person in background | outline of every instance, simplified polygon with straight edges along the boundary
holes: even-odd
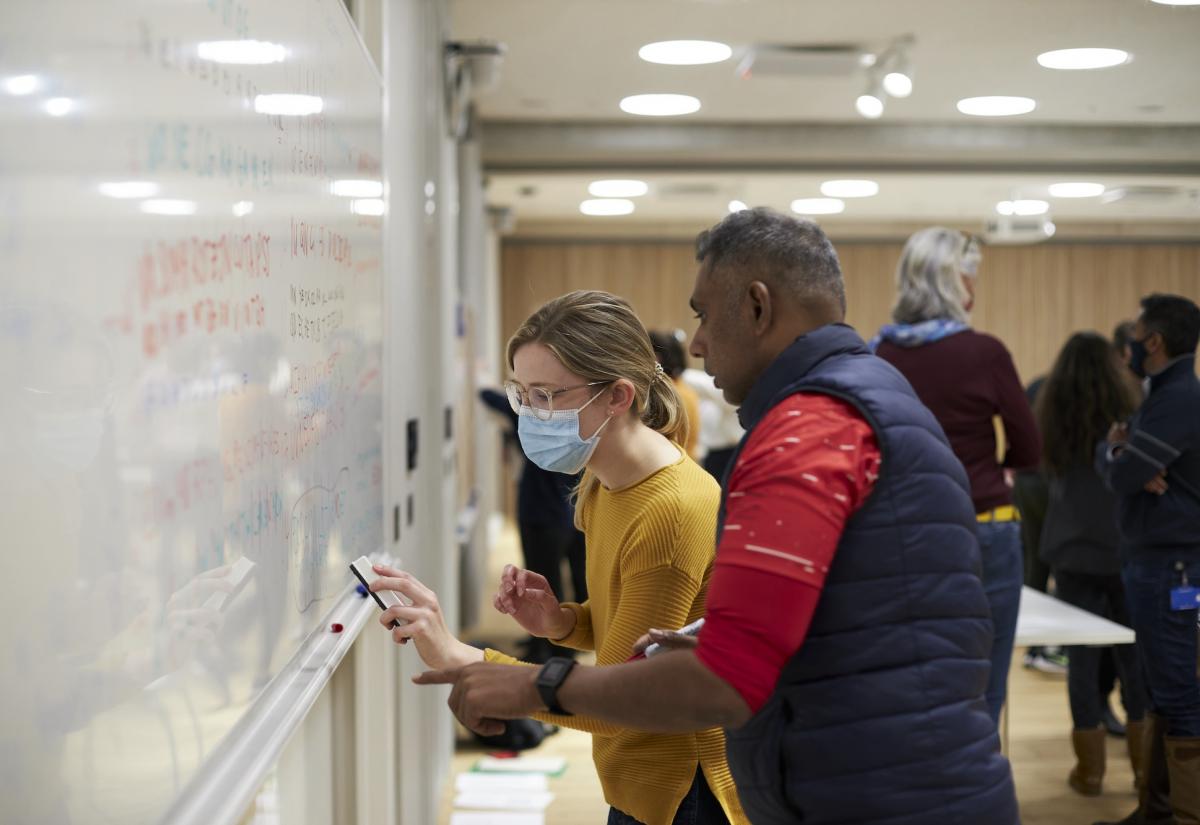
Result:
[[[562,567],[564,559],[568,564],[574,600],[582,603],[587,600],[585,536],[575,527],[570,497],[577,478],[544,470],[523,455],[517,491],[517,522],[525,567],[544,577],[554,593],[564,593]],[[481,400],[491,409],[504,417],[509,426],[504,439],[510,443],[517,438],[518,418],[504,392],[484,388],[480,393]],[[530,635],[525,644],[524,658],[532,662],[546,662],[553,656],[574,656],[573,650],[555,645],[550,640]]]
[[[698,396],[700,407],[699,452],[702,456],[703,466],[718,482],[722,481],[744,433],[735,407],[726,401],[721,391],[714,386],[713,378],[702,370],[687,367],[682,374],[683,382],[693,389]]]
[[[1052,568],[1058,599],[1126,626],[1130,623],[1120,572],[1115,497],[1105,486],[1093,467],[1094,445],[1104,437],[1112,421],[1125,420],[1140,404],[1139,388],[1106,339],[1096,333],[1077,333],[1066,342],[1039,394],[1035,409],[1043,444],[1043,467],[1049,480],[1049,494],[1040,544],[1041,558]],[[1068,778],[1070,787],[1086,796],[1100,795],[1106,759],[1103,705],[1097,689],[1100,667],[1107,650],[1115,652],[1127,722],[1127,745],[1136,781],[1141,782],[1141,748],[1145,699],[1135,645],[1109,647],[1069,646],[1068,693],[1073,723],[1072,742],[1077,761]]]
[[[1180,825],[1200,824],[1200,677],[1197,673],[1197,608],[1188,595],[1200,582],[1200,382],[1195,373],[1195,355],[1200,334],[1200,309],[1193,301],[1178,295],[1153,294],[1143,298],[1130,345],[1130,367],[1138,376],[1149,376],[1149,394],[1129,423],[1114,422],[1106,439],[1095,447],[1095,467],[1109,489],[1116,494],[1123,578],[1133,628],[1136,632],[1149,702],[1144,739],[1145,777],[1137,809],[1122,823],[1168,823],[1172,815]],[[1169,810],[1163,794],[1169,793]]]
[[[1050,569],[1040,558],[1039,547],[1048,499],[1048,482],[1040,467],[1015,472],[1012,494],[1015,506],[1019,512],[1024,564],[1024,585],[1042,593],[1048,593]],[[1066,673],[1066,659],[1060,648],[1037,646],[1031,646],[1026,651],[1023,662],[1026,668],[1057,675]],[[1027,399],[1032,409],[1045,380],[1045,376],[1038,376],[1025,389]]]
[[[648,334],[627,301],[602,291],[576,291],[551,301],[535,312],[509,340],[506,357],[515,377],[505,385],[510,403],[518,414],[521,445],[527,456],[544,470],[571,476],[583,471],[577,490],[575,521],[586,535],[589,600],[583,603],[561,602],[543,575],[507,566],[493,604],[532,634],[578,650],[594,650],[600,671],[612,669],[629,659],[633,644],[651,627],[680,627],[703,616],[713,560],[720,487],[682,449],[687,424],[673,384],[656,360]],[[725,734],[713,723],[686,732],[648,733],[588,715],[572,715],[551,704],[535,716],[543,721],[592,733],[593,757],[610,810],[609,825],[747,825],[725,754]],[[408,623],[391,630],[397,643],[412,638],[424,663],[437,670],[485,662],[507,666],[523,664],[497,651],[473,648],[450,635],[435,595],[406,572],[378,566],[372,589],[395,589],[414,603],[385,611],[379,619],[386,628],[397,618]],[[542,672],[569,672],[575,661],[555,657]],[[520,665],[514,669],[535,678],[539,669]]]
[[[870,354],[861,338],[845,323],[845,288],[835,250],[817,224],[760,208],[733,213],[697,238],[698,273],[690,303],[701,321],[690,346],[748,428],[725,484],[705,625],[697,637],[653,632],[647,636],[689,648],[610,667],[577,666],[564,673],[482,664],[418,676],[420,684],[455,683],[450,702],[459,719],[480,733],[498,730],[504,720],[552,705],[644,730],[691,731],[718,724],[727,729],[727,752],[742,804],[754,825],[929,825],[933,823],[1016,825],[1019,818],[1010,769],[985,702],[993,624],[979,574],[980,558],[967,477],[939,425],[897,370]]]
[[[653,331],[649,333],[658,363],[662,366],[665,373],[672,381],[681,401],[687,422],[687,437],[684,445],[687,452],[692,458],[699,461],[703,457],[700,453],[700,400],[698,394],[683,380],[682,376],[686,368],[686,355],[680,337],[684,335],[680,329],[674,332]]]
[[[907,377],[918,397],[934,413],[970,479],[983,563],[983,579],[995,625],[987,700],[993,720],[997,722],[1005,700],[1007,677],[1012,656],[1023,575],[1020,526],[1004,471],[1034,468],[1040,460],[1040,443],[1033,417],[1010,354],[1000,340],[971,329],[968,322],[974,302],[975,284],[981,254],[975,239],[953,229],[933,227],[916,232],[906,244],[896,272],[898,292],[892,315],[894,322],[881,330],[875,352]],[[994,419],[998,417],[1003,426],[1007,450],[1002,461],[997,461],[997,439]]]

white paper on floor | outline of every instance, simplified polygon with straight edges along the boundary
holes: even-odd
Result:
[[[457,794],[453,806],[458,809],[521,811],[542,811],[554,800],[554,794],[547,792],[503,791],[487,791],[480,790]]]
[[[557,775],[563,772],[566,766],[566,757],[522,757],[503,759],[485,756],[475,765],[475,770],[481,772],[526,773],[543,773],[553,775]]]
[[[544,813],[539,812],[523,812],[519,813],[499,812],[470,812],[456,811],[451,814],[450,825],[545,825]]]
[[[458,793],[467,793],[477,791],[533,792],[544,792],[548,790],[547,776],[542,773],[496,773],[464,772],[457,775],[455,787]]]

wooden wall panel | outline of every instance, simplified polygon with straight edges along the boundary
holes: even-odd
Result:
[[[999,336],[1011,350],[1024,382],[1047,370],[1065,339],[1074,331],[1092,329],[1107,336],[1118,321],[1136,315],[1139,297],[1153,291],[1174,292],[1200,301],[1200,245],[1109,244],[986,247],[980,273],[973,323],[977,329]],[[502,330],[506,337],[542,302],[572,289],[603,289],[623,295],[631,301],[648,327],[695,329],[688,302],[696,269],[691,244],[684,242],[638,243],[523,241],[506,241],[502,253]],[[868,338],[889,320],[894,293],[894,268],[902,247],[898,244],[845,243],[837,245],[847,283],[848,321]]]

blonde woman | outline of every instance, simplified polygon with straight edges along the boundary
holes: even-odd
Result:
[[[545,469],[570,474],[584,471],[578,489],[576,523],[586,535],[588,600],[584,604],[561,603],[542,575],[508,566],[493,603],[531,634],[577,650],[595,650],[598,666],[626,662],[636,642],[651,628],[677,628],[701,618],[714,556],[719,487],[683,450],[687,424],[673,385],[656,361],[647,332],[627,301],[604,292],[578,291],[548,302],[530,317],[508,343],[507,358],[514,377],[505,388],[519,416],[518,434],[527,457]],[[539,719],[592,733],[594,760],[610,810],[609,824],[642,823],[649,825],[746,823],[726,761],[723,732],[718,728],[687,734],[650,734],[583,717],[546,713]],[[426,665],[437,670],[483,661],[513,664],[518,661],[494,650],[480,651],[452,637],[446,626],[435,595],[406,573],[377,566],[380,577],[372,588],[396,590],[413,601],[412,606],[391,608],[379,619],[387,628],[395,618],[409,623],[392,630],[396,642],[412,639]],[[569,671],[571,660],[552,659],[542,674]]]
[[[977,533],[982,556],[982,579],[991,609],[994,630],[990,674],[986,697],[992,719],[997,722],[1006,696],[1007,677],[1013,649],[1022,582],[1022,544],[1019,521],[1005,470],[1035,469],[1040,459],[1040,442],[1033,416],[1009,351],[999,339],[973,330],[969,325],[981,255],[977,242],[968,234],[942,227],[931,227],[913,234],[906,244],[896,271],[897,293],[892,324],[885,326],[872,344],[877,354],[898,369],[938,420],[954,452],[967,471],[977,518]],[[1007,447],[1002,460],[997,461],[996,417],[1002,422]]]

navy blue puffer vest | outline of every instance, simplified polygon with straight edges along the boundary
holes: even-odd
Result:
[[[980,577],[980,556],[967,477],[936,420],[897,370],[870,353],[852,328],[831,324],[799,338],[761,376],[739,413],[748,436],[771,408],[793,393],[814,392],[840,397],[858,409],[872,426],[882,450],[882,471],[871,495],[845,527],[805,643],[784,668],[770,701],[743,728],[726,732],[729,761],[746,813],[755,825],[811,824],[904,825],[1015,825],[1019,819],[1009,764],[1003,756],[983,698],[989,671],[992,624]]]

